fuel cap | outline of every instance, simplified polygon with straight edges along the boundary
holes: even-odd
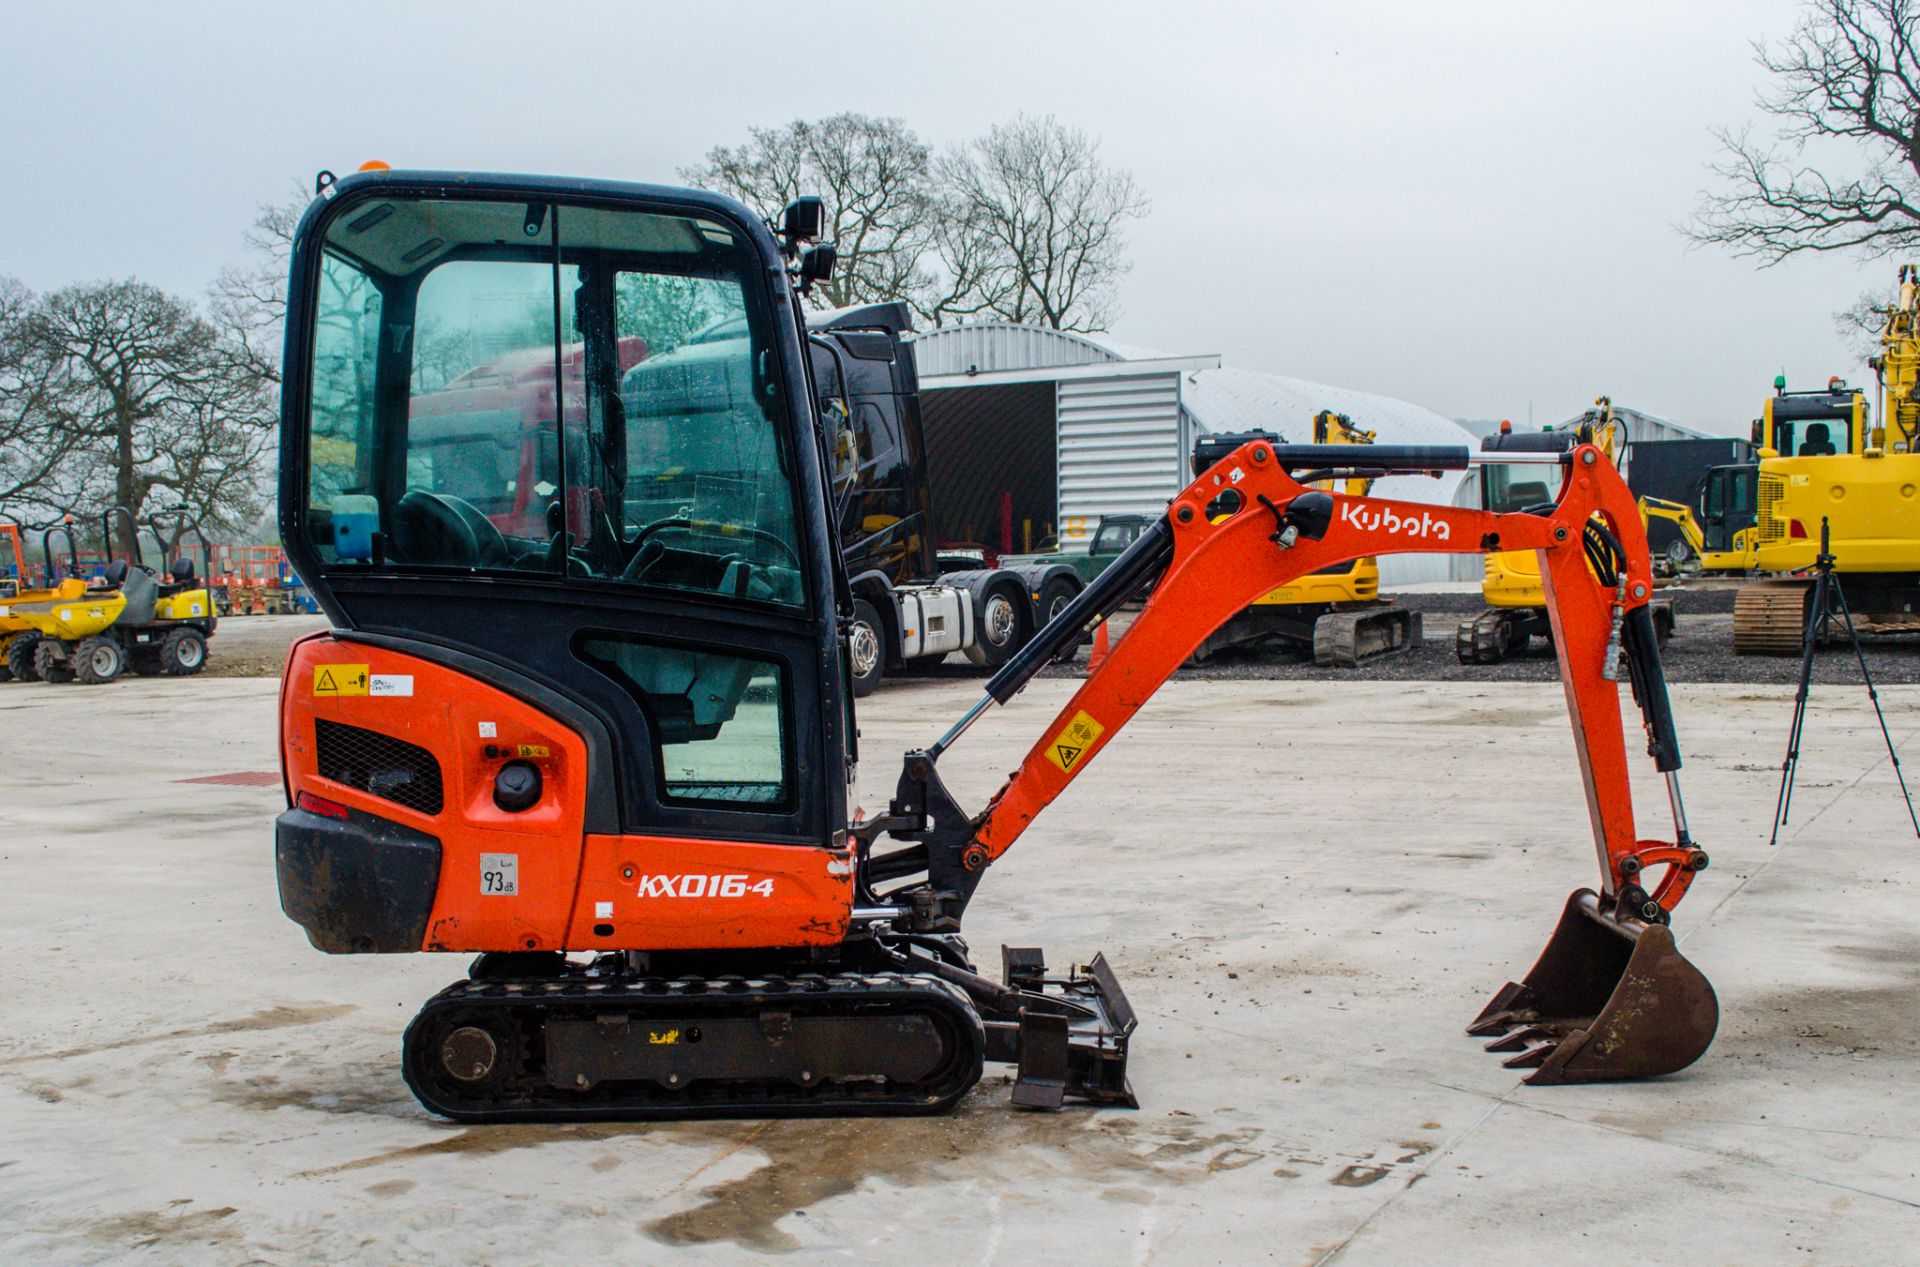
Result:
[[[524,811],[538,802],[542,791],[542,778],[538,767],[528,761],[514,760],[503,765],[496,775],[493,798],[498,808],[510,812]]]

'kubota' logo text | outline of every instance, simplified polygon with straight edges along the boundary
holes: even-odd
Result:
[[[1444,520],[1436,519],[1427,513],[1402,515],[1387,507],[1367,508],[1364,502],[1346,501],[1341,504],[1341,521],[1367,532],[1385,531],[1413,537],[1430,538],[1441,541],[1449,540],[1451,526]]]
[[[710,874],[695,873],[676,876],[651,875],[639,877],[637,896],[641,898],[735,898],[753,895],[769,898],[773,896],[774,882],[770,878],[754,882],[745,874]]]

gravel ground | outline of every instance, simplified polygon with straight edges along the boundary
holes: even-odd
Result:
[[[1552,649],[1537,639],[1528,650],[1494,666],[1463,666],[1453,654],[1456,625],[1483,608],[1477,592],[1402,595],[1401,604],[1423,615],[1425,645],[1354,669],[1321,668],[1279,647],[1224,653],[1203,665],[1184,668],[1177,677],[1195,680],[1246,680],[1555,681],[1558,673]],[[1796,684],[1801,666],[1797,657],[1736,656],[1731,649],[1734,582],[1696,582],[1661,591],[1675,600],[1676,632],[1664,650],[1663,665],[1671,682]],[[1894,636],[1862,639],[1868,664],[1877,685],[1920,684],[1920,637]],[[1824,648],[1816,658],[1813,681],[1820,684],[1858,686],[1862,678],[1850,648],[1844,645]],[[977,673],[957,657],[933,672],[941,676]],[[1047,675],[1084,675],[1087,652],[1081,651],[1072,667],[1047,669]],[[1116,635],[1129,623],[1135,613],[1123,613],[1114,619]]]

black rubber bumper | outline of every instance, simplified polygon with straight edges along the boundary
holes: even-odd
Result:
[[[437,888],[442,850],[438,839],[375,816],[351,811],[347,819],[332,818],[295,808],[276,819],[276,864],[282,911],[305,929],[313,946],[328,953],[384,953],[418,951],[422,948]]]

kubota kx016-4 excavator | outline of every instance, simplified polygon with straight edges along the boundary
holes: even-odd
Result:
[[[285,546],[335,625],[294,645],[282,689],[281,754],[290,807],[276,823],[282,907],[325,952],[477,951],[467,977],[430,1000],[406,1030],[403,1072],[426,1107],[460,1121],[933,1112],[953,1106],[991,1060],[1017,1064],[1017,1104],[1133,1103],[1125,1061],[1136,1019],[1105,960],[1057,975],[1035,950],[1005,949],[1002,980],[977,973],[960,933],[967,905],[993,864],[1212,630],[1249,602],[1300,575],[1388,551],[1538,551],[1600,865],[1600,888],[1576,892],[1538,965],[1495,998],[1473,1027],[1539,1082],[1632,1078],[1682,1069],[1706,1049],[1718,1017],[1712,987],[1676,950],[1667,917],[1707,860],[1687,834],[1673,773],[1680,760],[1646,603],[1651,583],[1644,533],[1625,485],[1591,445],[1536,458],[1561,485],[1554,505],[1511,515],[1309,489],[1311,482],[1464,467],[1465,449],[1278,445],[1262,434],[1208,444],[1197,477],[1126,553],[990,680],[985,697],[938,742],[909,754],[886,812],[858,821],[849,809],[856,743],[846,637],[850,605],[833,532],[830,466],[812,395],[799,290],[828,270],[816,202],[797,202],[775,227],[713,195],[640,185],[380,170],[324,183],[295,235],[288,320],[281,495]],[[447,489],[522,478],[520,419],[434,417],[432,455],[414,452],[411,402],[478,363],[553,356],[556,418],[544,524],[506,530]],[[1006,701],[1122,601],[1145,595],[1144,609],[982,812],[963,810],[939,781],[938,757],[988,706]],[[1622,640],[1655,765],[1669,777],[1674,839],[1647,839],[1636,829],[1616,672]],[[641,393],[625,391],[619,341],[637,335],[660,351],[721,319],[747,331],[728,356]]]

